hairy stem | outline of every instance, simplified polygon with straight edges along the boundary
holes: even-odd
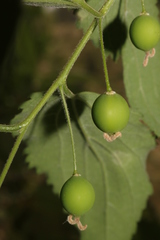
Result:
[[[105,16],[114,3],[116,1],[114,0],[107,0],[102,7],[99,12],[102,13],[103,16]]]
[[[73,133],[71,122],[70,117],[69,111],[67,105],[66,99],[64,95],[63,86],[62,86],[60,87],[59,88],[60,92],[64,108],[66,117],[67,119],[68,124],[71,138],[72,149],[73,155],[73,164],[74,170],[73,174],[76,174],[77,172],[77,163],[76,159],[75,146],[74,138]]]
[[[102,20],[103,19],[99,19],[99,33],[100,39],[101,51],[103,64],[104,72],[105,77],[106,85],[107,92],[111,92],[112,90],[111,86],[110,85],[108,73],[106,62],[105,50],[104,46],[103,35]]]
[[[7,160],[2,172],[0,176],[0,187],[1,187],[6,176],[11,165],[17,151],[20,145],[22,140],[27,128],[24,128],[21,132],[17,138],[16,142],[15,142],[13,147]]]
[[[141,0],[142,12],[142,14],[145,14],[146,12],[144,1],[145,0]]]
[[[95,17],[97,18],[101,18],[103,15],[103,13],[101,13],[92,8],[91,6],[87,4],[85,0],[74,0],[70,1],[73,2],[77,4],[79,5],[77,6],[79,6],[83,9],[84,9]]]

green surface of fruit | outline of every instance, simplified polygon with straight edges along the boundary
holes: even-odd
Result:
[[[114,92],[111,94],[106,93],[99,96],[95,101],[92,107],[92,118],[96,126],[102,131],[109,134],[113,134],[120,131],[127,125],[129,119],[129,115],[130,113],[129,107],[125,99],[120,95]]]
[[[64,208],[68,213],[74,215],[72,216],[78,217],[84,214],[91,209],[94,203],[95,199],[95,193],[91,183],[84,178],[80,176],[73,176],[67,180],[64,184],[61,190],[60,197],[62,204]]]
[[[155,47],[159,41],[160,39],[160,27],[159,23],[156,19],[149,15],[142,15],[137,17],[131,22],[130,29],[129,31],[131,40],[135,47],[144,51],[148,51]]]

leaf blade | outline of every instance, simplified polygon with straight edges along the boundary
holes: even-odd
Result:
[[[136,224],[140,217],[141,213],[145,206],[147,198],[151,193],[151,187],[145,169],[145,161],[148,151],[153,147],[154,143],[153,137],[148,130],[139,120],[141,116],[135,111],[132,112],[130,122],[127,127],[123,132],[123,137],[112,143],[108,143],[104,140],[101,132],[93,124],[90,113],[90,109],[97,94],[89,93],[81,93],[67,103],[70,110],[75,141],[78,165],[79,172],[93,184],[96,192],[96,201],[93,209],[82,218],[82,222],[88,223],[88,227],[87,231],[83,232],[81,238],[85,240],[92,238],[97,240],[97,237],[107,240],[116,240],[118,235],[120,240],[128,240],[132,235],[136,228]],[[48,177],[48,183],[54,185],[54,192],[59,194],[62,184],[73,174],[72,154],[72,150],[70,142],[70,137],[64,114],[60,102],[52,98],[46,105],[39,114],[29,139],[27,141],[27,147],[25,151],[27,155],[27,161],[31,167],[36,167],[38,173],[46,173]]]

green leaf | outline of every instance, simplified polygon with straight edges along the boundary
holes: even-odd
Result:
[[[159,62],[160,56],[160,42],[156,48],[156,53],[154,57],[149,59],[148,67],[143,67],[143,62],[145,55],[144,51],[139,50],[133,46],[129,38],[128,39],[123,50],[123,54],[122,55],[123,59],[124,71],[124,81],[126,89],[127,96],[131,107],[142,114],[142,119],[157,136],[160,136],[160,109],[159,105],[160,101],[160,93],[159,95],[160,83],[159,79],[160,73],[160,66]],[[137,9],[133,6],[137,4],[135,4],[130,0],[127,5],[126,12],[124,12],[125,19],[128,29],[131,22],[138,14],[139,16],[140,8]],[[152,16],[156,17],[158,14],[158,10],[155,5],[157,1],[152,1],[146,0],[145,3],[146,9]]]
[[[148,129],[140,122],[141,116],[136,111],[131,111],[130,121],[126,128],[122,133],[122,137],[111,143],[106,142],[103,138],[103,133],[95,127],[91,118],[91,107],[98,94],[93,93],[82,93],[67,101],[71,117],[76,149],[78,168],[79,172],[93,184],[96,194],[96,199],[94,207],[81,219],[84,224],[88,224],[87,230],[81,233],[81,239],[86,240],[91,239],[95,240],[99,239],[108,240],[129,240],[135,231],[137,222],[140,218],[142,210],[145,208],[146,201],[151,192],[151,187],[145,169],[145,161],[148,153],[154,145],[154,140]],[[73,160],[70,136],[60,99],[56,96],[53,96],[41,111],[37,117],[33,126],[30,136],[27,140],[27,145],[25,152],[27,156],[26,160],[31,168],[36,167],[38,173],[46,173],[48,179],[48,183],[52,185],[55,193],[59,194],[63,183],[73,174]]]
[[[66,0],[23,0],[23,4],[24,3],[28,5],[38,6],[47,7],[63,8],[79,8],[76,4]]]
[[[14,117],[11,121],[11,124],[19,124],[25,120],[31,113],[38,103],[42,97],[44,95],[40,92],[36,92],[38,93],[33,93],[28,101],[24,102],[19,108],[20,109],[20,113]],[[33,122],[32,122],[30,126],[25,135],[24,139],[26,139],[29,135],[33,125],[35,121]],[[19,135],[19,131],[17,131],[12,134],[15,136]]]

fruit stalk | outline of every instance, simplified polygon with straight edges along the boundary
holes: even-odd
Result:
[[[107,92],[111,92],[112,90],[111,86],[110,85],[108,73],[106,62],[105,50],[104,46],[103,35],[102,23],[102,19],[99,19],[99,31],[100,41],[101,51],[103,64],[104,72],[105,77],[106,85]]]
[[[142,14],[146,14],[147,13],[145,7],[144,0],[141,0],[142,10]]]
[[[66,99],[64,95],[63,86],[63,85],[59,87],[59,89],[61,96],[64,108],[65,113],[67,120],[69,128],[71,139],[72,148],[73,156],[73,166],[74,168],[73,175],[77,174],[77,163],[76,159],[75,146],[74,138],[73,133],[71,122],[70,117],[69,111],[67,105]]]

